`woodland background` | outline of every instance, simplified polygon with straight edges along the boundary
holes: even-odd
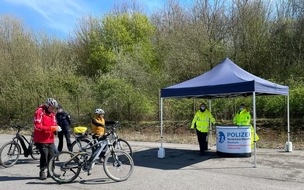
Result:
[[[95,109],[100,107],[106,111],[106,119],[119,120],[129,129],[152,127],[159,127],[159,90],[163,88],[189,79],[207,72],[227,57],[239,66],[252,74],[276,83],[289,86],[291,128],[293,133],[302,134],[304,107],[304,71],[304,0],[280,0],[276,1],[258,0],[193,0],[192,7],[183,7],[175,0],[168,0],[166,6],[148,15],[138,1],[131,1],[125,4],[118,4],[108,13],[99,17],[84,16],[66,40],[58,39],[42,33],[34,33],[18,19],[7,15],[0,15],[0,125],[2,129],[14,124],[32,126],[34,110],[49,97],[55,98],[72,117],[72,126],[81,125],[90,126],[90,121]],[[259,128],[278,128],[286,131],[286,97],[281,96],[257,97],[256,106]],[[164,99],[164,115],[165,125],[174,131],[181,127],[188,130],[195,111],[199,104],[206,100],[180,99]],[[212,100],[212,111],[218,122],[229,123],[240,103],[252,104],[252,96],[242,98],[220,99]]]

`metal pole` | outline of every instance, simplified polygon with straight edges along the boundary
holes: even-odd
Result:
[[[161,139],[161,145],[158,151],[158,158],[164,158],[165,156],[165,149],[163,147],[163,98],[160,98],[160,106],[161,110],[160,114],[162,115],[160,115],[161,121],[160,123],[161,127],[160,137]]]
[[[163,148],[163,98],[160,98],[160,121],[161,119],[160,126],[161,124],[160,128],[161,126],[160,136],[161,144],[161,148]]]
[[[288,133],[288,144],[290,141],[290,120],[289,116],[290,118],[289,113],[289,94],[287,97],[287,119]]]
[[[290,140],[290,123],[289,108],[289,95],[288,93],[287,100],[287,122],[288,138],[288,142],[286,142],[285,147],[285,151],[290,152],[292,151],[292,142]]]
[[[255,169],[257,167],[256,152],[256,95],[254,91],[253,94],[253,116],[254,132],[254,165]]]
[[[212,133],[212,123],[210,122],[210,118],[209,120],[209,127],[210,131],[209,132],[210,137],[209,140],[210,138],[210,143],[208,143],[212,145],[210,146],[213,146]],[[209,109],[212,114],[212,110],[211,112],[212,108],[211,105],[211,101],[212,100],[208,99]]]

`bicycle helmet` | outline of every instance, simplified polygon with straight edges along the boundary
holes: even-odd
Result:
[[[57,108],[58,106],[58,104],[56,100],[52,98],[48,98],[46,101],[46,103],[45,103],[47,107],[52,106]]]
[[[98,115],[105,114],[104,110],[103,110],[99,108],[98,107],[95,111],[95,114],[100,114]]]

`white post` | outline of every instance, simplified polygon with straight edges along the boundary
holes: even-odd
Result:
[[[285,145],[285,151],[287,152],[291,152],[292,150],[292,142],[290,140],[290,125],[289,110],[289,94],[287,97],[287,124],[288,140]]]
[[[158,151],[158,158],[164,158],[165,156],[165,149],[163,147],[163,98],[160,98],[160,128],[161,126],[160,133],[160,139],[161,143],[160,147]]]
[[[212,147],[213,145],[212,141],[213,143],[212,138],[212,123],[210,121],[209,119],[209,130],[210,128],[209,133],[209,138],[208,143],[210,139],[210,143],[209,143]],[[212,114],[211,102],[210,98],[209,100],[208,98],[209,109]]]
[[[253,94],[253,116],[254,132],[254,166],[256,169],[257,165],[256,152],[256,95],[254,91]]]

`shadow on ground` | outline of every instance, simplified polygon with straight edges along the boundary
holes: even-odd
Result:
[[[37,164],[37,167],[39,167],[39,160],[28,159],[24,158],[26,159],[18,159],[18,161],[12,166],[8,167],[8,168],[17,166],[17,165],[32,164]],[[0,166],[0,171],[1,169],[5,169],[7,168],[1,165]]]
[[[158,153],[158,148],[151,148],[153,149],[149,149],[133,153],[133,157],[135,165],[138,166],[158,169],[169,170],[174,170],[186,167],[197,163],[206,161],[206,160],[219,158],[216,152],[212,151],[207,152],[206,155],[201,156],[197,150],[172,149],[168,148],[165,151],[165,157],[163,158],[159,158],[157,157]]]
[[[38,177],[33,177],[19,176],[0,176],[0,181],[12,181],[21,180],[25,180],[38,179]]]

